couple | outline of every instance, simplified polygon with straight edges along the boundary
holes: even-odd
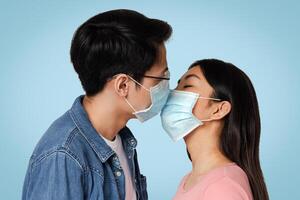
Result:
[[[163,128],[174,141],[184,139],[189,157],[192,163],[192,170],[183,178],[173,199],[178,200],[252,200],[268,200],[268,195],[259,160],[260,119],[255,91],[247,75],[233,65],[216,59],[207,59],[194,62],[180,79],[174,91],[169,89],[169,70],[167,66],[165,43],[171,35],[172,29],[169,24],[160,20],[148,18],[140,13],[129,10],[112,10],[94,16],[81,25],[74,34],[71,47],[71,60],[86,94],[77,98],[70,109],[52,123],[37,145],[30,159],[23,189],[22,200],[79,199],[108,200],[147,200],[146,177],[140,173],[136,149],[137,141],[126,125],[129,120],[135,118],[143,122],[160,113]]]

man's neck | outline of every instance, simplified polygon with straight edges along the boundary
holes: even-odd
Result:
[[[115,103],[111,101],[112,100],[104,96],[99,96],[91,98],[86,96],[83,98],[83,102],[82,103],[84,108],[87,113],[88,117],[96,131],[100,134],[105,138],[112,141],[114,139],[121,129],[125,127],[129,119],[129,116],[125,117],[117,108],[113,106],[114,104]]]

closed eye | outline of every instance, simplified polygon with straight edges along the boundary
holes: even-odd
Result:
[[[186,85],[182,88],[186,88],[193,87],[192,85]]]

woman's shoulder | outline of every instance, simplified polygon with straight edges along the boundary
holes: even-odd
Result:
[[[251,190],[247,176],[245,172],[238,165],[234,164],[230,164],[218,169],[219,170],[213,171],[210,175],[212,178],[207,181],[206,187],[204,193],[204,199],[215,200],[213,199],[234,200],[252,200],[252,195]]]

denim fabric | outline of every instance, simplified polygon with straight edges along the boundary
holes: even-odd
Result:
[[[24,183],[22,198],[24,200],[55,200],[70,199],[75,200],[79,199],[106,200],[121,200],[125,199],[125,178],[118,158],[115,153],[98,134],[90,122],[82,105],[82,100],[83,96],[79,96],[75,101],[72,107],[51,125],[38,143],[30,159]],[[119,133],[121,137],[124,149],[127,156],[129,165],[135,185],[138,199],[143,200],[148,199],[146,187],[146,177],[141,174],[139,169],[136,148],[137,142],[129,129],[125,126]]]

